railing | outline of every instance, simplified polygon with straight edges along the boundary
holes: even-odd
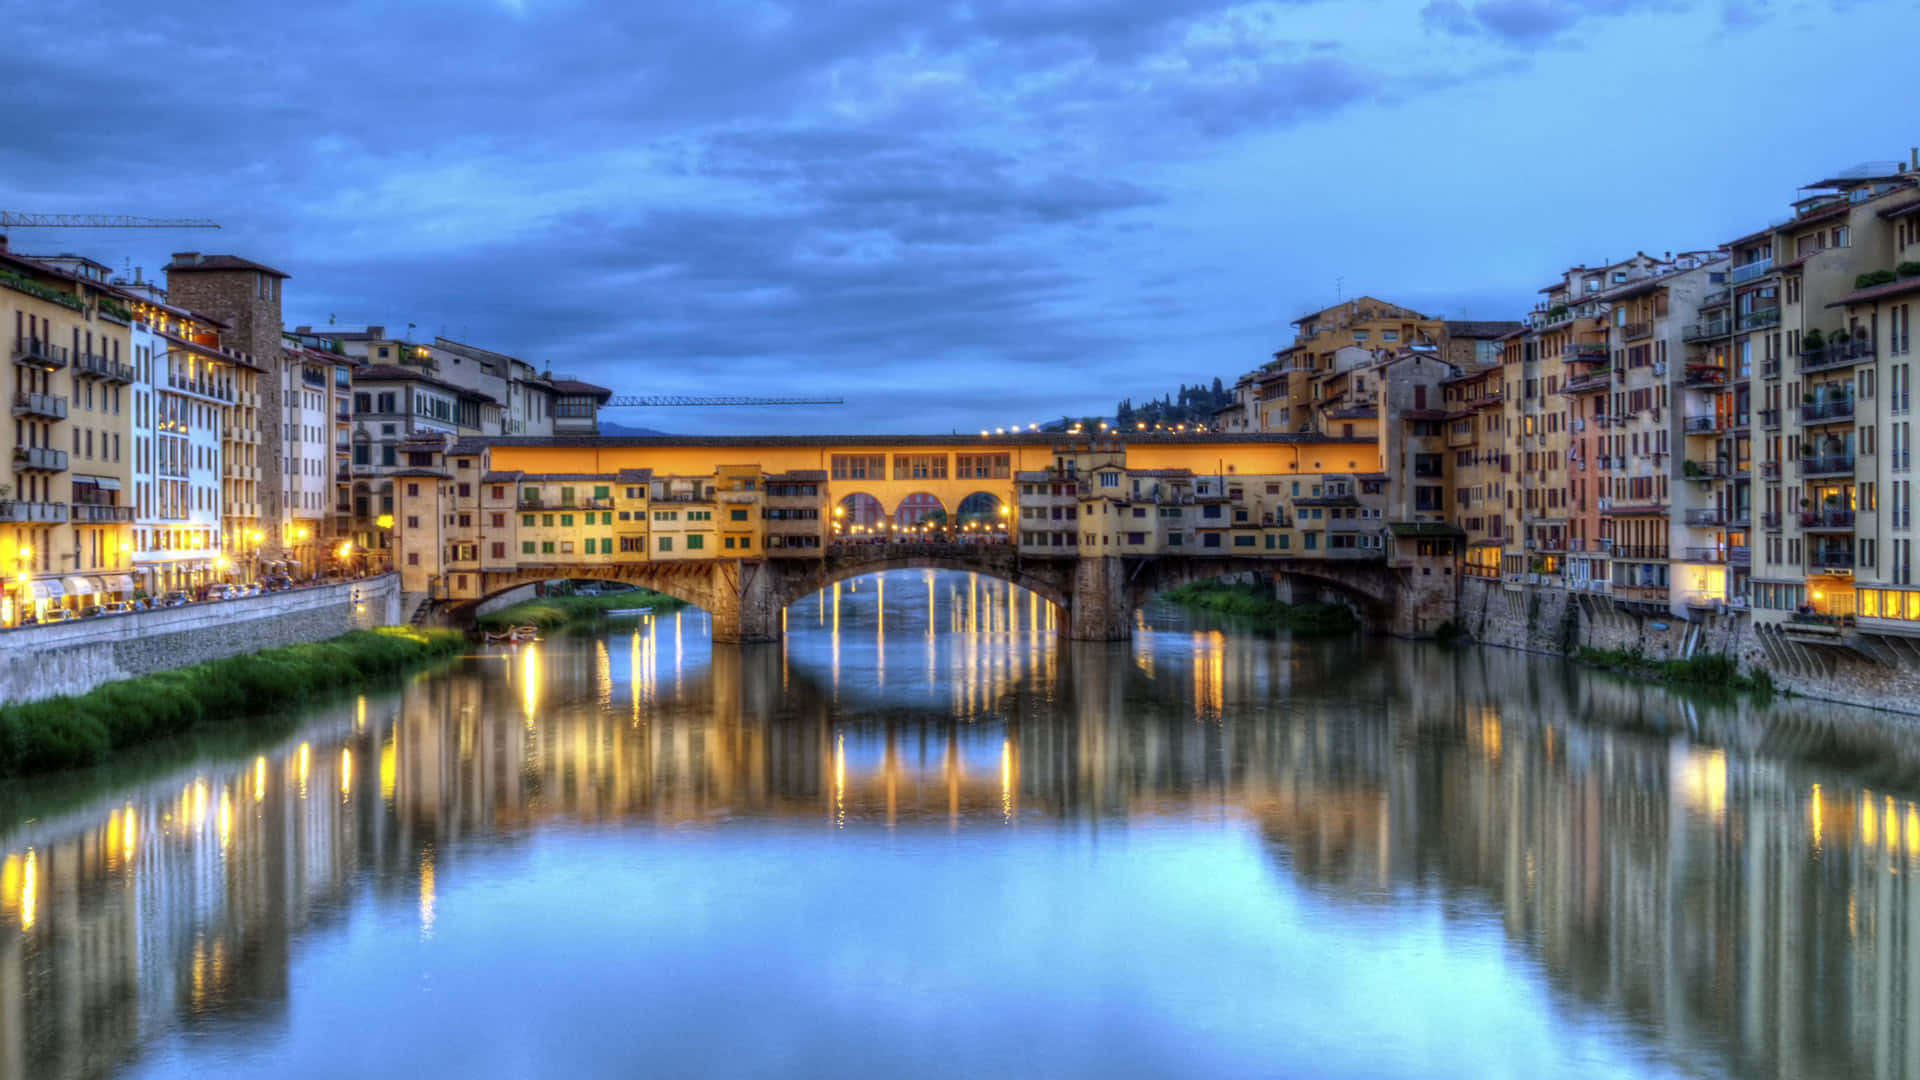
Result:
[[[1849,396],[1844,399],[1801,405],[1800,410],[1801,424],[1823,423],[1851,419],[1855,412],[1855,401]]]
[[[1562,352],[1563,357],[1567,359],[1606,359],[1608,355],[1608,345],[1604,342],[1590,342],[1574,342],[1563,345]]]
[[[1730,285],[1737,285],[1760,278],[1771,272],[1773,265],[1772,257],[1767,257],[1733,268],[1730,273],[1728,280]]]
[[[132,367],[126,364],[113,361],[104,355],[95,353],[82,352],[76,355],[74,365],[75,373],[82,376],[103,378],[113,382],[132,382],[135,376]]]
[[[156,473],[163,477],[184,479],[188,477],[188,467],[180,464],[162,463],[156,466]]]
[[[1752,555],[1750,546],[1742,545],[1737,545],[1729,548],[1729,562],[1734,565],[1750,566],[1752,561]]]
[[[1855,522],[1855,512],[1849,509],[1831,508],[1823,508],[1818,510],[1802,511],[1799,515],[1799,523],[1803,529],[1851,529]]]
[[[1801,460],[1799,472],[1802,477],[1813,477],[1827,475],[1852,474],[1855,466],[1855,457],[1851,454],[1805,457]]]
[[[1720,431],[1726,426],[1722,418],[1717,414],[1700,416],[1689,416],[1684,419],[1684,431],[1688,434],[1710,434]]]
[[[1830,345],[1820,349],[1803,351],[1799,359],[1799,371],[1806,373],[1849,366],[1864,360],[1874,359],[1876,352],[1874,342],[1867,340]]]
[[[166,382],[169,388],[198,394],[231,403],[235,401],[233,383],[207,378],[191,378],[171,371]],[[242,404],[257,405],[257,400],[242,400]],[[243,399],[256,397],[256,395],[242,395]]]
[[[1698,306],[1703,309],[1720,306],[1727,304],[1730,298],[1730,290],[1723,288],[1710,291],[1702,297]]]
[[[1710,320],[1703,322],[1689,325],[1683,331],[1682,337],[1684,342],[1692,342],[1729,337],[1732,329],[1731,322],[1727,320]]]
[[[24,338],[18,340],[13,351],[13,359],[17,362],[46,368],[52,370],[66,367],[69,363],[69,349],[42,339]]]
[[[1666,586],[1642,586],[1614,584],[1610,594],[1617,600],[1630,603],[1657,604],[1665,605],[1668,601],[1670,595]]]
[[[56,420],[65,419],[68,415],[68,399],[62,396],[16,391],[13,399],[12,414],[16,417],[23,416],[34,416]]]
[[[303,368],[301,372],[301,379],[304,385],[318,389],[324,389],[329,385],[325,373]]]
[[[16,500],[0,500],[0,521],[19,523],[62,523],[68,521],[69,511],[68,504],[60,503]]]
[[[1694,389],[1707,389],[1725,386],[1728,381],[1728,374],[1725,368],[1714,365],[1690,365],[1686,369],[1682,382],[1683,387]]]
[[[1778,357],[1763,360],[1761,367],[1762,378],[1778,378],[1781,373],[1781,361]]]
[[[1729,520],[1729,513],[1724,509],[1716,508],[1692,509],[1685,512],[1684,522],[1691,526],[1725,526]]]
[[[1623,337],[1625,341],[1633,341],[1651,336],[1653,329],[1653,324],[1650,320],[1626,324],[1622,329]]]
[[[71,521],[78,523],[127,523],[133,520],[133,507],[76,502],[71,505]]]
[[[1690,546],[1685,549],[1684,561],[1691,562],[1726,563],[1729,559],[1729,548],[1722,546],[1707,547],[1703,546]]]
[[[1775,429],[1781,427],[1781,411],[1777,409],[1761,409],[1760,414],[1762,428]]]
[[[1763,462],[1760,466],[1760,471],[1763,479],[1779,479],[1781,474],[1781,464],[1775,460],[1768,462]]]
[[[1781,311],[1777,307],[1744,313],[1739,316],[1737,322],[1740,330],[1749,331],[1768,328],[1779,325],[1781,321]]]
[[[1810,568],[1846,569],[1855,567],[1855,556],[1851,550],[1839,550],[1811,550],[1808,555]]]
[[[1707,460],[1687,459],[1682,470],[1684,478],[1692,480],[1708,480],[1724,478],[1730,475],[1732,470],[1727,463],[1721,460]]]
[[[1612,377],[1612,369],[1604,369],[1569,379],[1562,386],[1562,393],[1573,394],[1606,389]]]
[[[14,452],[14,467],[19,470],[44,471],[65,471],[68,467],[68,455],[66,451],[40,447],[15,447]]]
[[[1782,514],[1778,511],[1766,511],[1761,514],[1761,523],[1763,528],[1770,531],[1776,531],[1780,529],[1782,524]]]
[[[1615,558],[1628,560],[1661,561],[1668,559],[1670,550],[1664,545],[1615,545],[1612,552]]]

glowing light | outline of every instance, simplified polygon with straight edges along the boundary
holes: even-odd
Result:
[[[138,818],[134,808],[128,805],[123,812],[121,830],[121,853],[123,861],[131,863],[137,850]]]
[[[216,823],[220,846],[223,852],[230,847],[232,839],[232,813],[230,796],[223,784],[220,792]]]
[[[338,548],[336,552],[339,558],[343,560],[349,558],[351,554],[353,545],[349,542],[343,542]]]
[[[1820,785],[1816,783],[1812,785],[1809,804],[1811,837],[1814,848],[1818,849],[1822,843],[1823,821],[1822,795]]]
[[[33,548],[29,545],[21,545],[18,549],[18,558],[23,559],[27,559],[31,557],[33,553]]]
[[[1726,757],[1723,750],[1691,750],[1682,765],[1681,776],[1683,793],[1692,806],[1717,822],[1724,818],[1726,809],[1727,779]]]
[[[538,708],[540,692],[540,663],[537,645],[528,642],[522,656],[522,698],[525,715],[530,727]]]
[[[844,743],[845,737],[843,732],[836,736],[836,743],[834,761],[834,818],[836,827],[845,828],[846,753]]]
[[[341,752],[340,769],[340,783],[343,796],[350,796],[352,783],[352,772],[353,766],[351,749],[343,747]]]
[[[376,519],[376,525],[382,529],[392,529],[394,522],[394,518],[392,514],[380,514]]]
[[[422,852],[419,900],[419,911],[422,937],[430,937],[433,931],[436,915],[436,891],[434,856],[432,848],[428,847]]]
[[[229,565],[229,561],[224,555],[218,556],[214,559],[214,564],[217,569],[224,569]]]
[[[296,766],[300,797],[304,799],[307,794],[307,786],[310,768],[310,744],[303,742],[298,748],[296,756]]]
[[[267,776],[267,761],[264,755],[256,758],[254,770],[254,798],[257,803],[262,800],[265,792]]]
[[[25,856],[22,883],[20,887],[20,907],[22,931],[29,931],[33,929],[37,914],[37,857],[35,849],[29,848]]]
[[[296,528],[294,535],[297,540],[306,540],[309,536],[309,530],[304,527]]]

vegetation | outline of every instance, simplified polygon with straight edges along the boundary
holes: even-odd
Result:
[[[1163,599],[1180,606],[1245,618],[1270,628],[1285,629],[1304,636],[1326,636],[1347,634],[1359,629],[1359,622],[1350,609],[1340,604],[1289,604],[1275,599],[1269,586],[1202,582],[1180,587],[1161,594]]]
[[[190,730],[203,723],[261,722],[280,709],[309,701],[318,694],[394,674],[425,661],[455,653],[465,646],[465,637],[454,631],[392,627],[369,631],[357,631],[323,642],[286,647],[222,659],[104,685],[84,695],[0,706],[0,778],[99,764],[115,751]]]
[[[1825,343],[1824,336],[1820,330],[1816,328],[1807,331],[1803,338],[1803,350],[1810,353],[1822,349]]]
[[[97,309],[99,313],[119,320],[123,322],[132,322],[132,311],[123,303],[110,297],[101,296],[97,301]]]
[[[1855,289],[1864,289],[1896,281],[1899,275],[1893,270],[1884,270],[1884,269],[1856,275]]]
[[[1908,260],[1898,264],[1895,269],[1896,276],[1900,279],[1907,279],[1920,277],[1920,261]]]
[[[639,607],[651,607],[655,613],[676,610],[685,606],[685,601],[644,588],[596,595],[554,595],[515,605],[480,617],[475,623],[482,631],[499,632],[512,627],[531,625],[544,632],[595,621],[610,611]]]
[[[1614,670],[1635,678],[1712,689],[1753,692],[1763,697],[1770,696],[1774,690],[1770,674],[1759,668],[1742,675],[1737,659],[1726,654],[1704,653],[1682,660],[1657,660],[1649,658],[1636,650],[1605,650],[1583,647],[1573,657],[1580,663]]]
[[[1136,428],[1144,422],[1149,429],[1156,425],[1171,426],[1182,424],[1211,424],[1214,412],[1233,403],[1233,395],[1216,376],[1210,387],[1202,384],[1180,385],[1177,395],[1167,394],[1157,401],[1151,400],[1137,407],[1130,398],[1121,400],[1116,407],[1116,425],[1123,430]]]
[[[26,276],[8,271],[0,270],[0,285],[79,311],[84,311],[86,307],[84,300],[72,293],[45,285]]]

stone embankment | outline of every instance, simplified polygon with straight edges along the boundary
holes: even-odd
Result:
[[[1757,628],[1747,612],[1710,613],[1690,621],[1667,615],[1643,615],[1618,611],[1606,596],[1543,588],[1513,590],[1498,581],[1472,579],[1462,582],[1456,622],[1477,642],[1539,653],[1573,656],[1582,648],[1636,652],[1650,660],[1677,660],[1704,654],[1725,654],[1736,658],[1742,671],[1766,671],[1777,689],[1812,698],[1909,713],[1920,713],[1920,665],[1879,662],[1842,649],[1805,646]]]
[[[108,682],[273,647],[322,641],[355,630],[396,624],[404,620],[397,574],[386,575],[235,600],[209,602],[168,609],[0,631],[0,702],[22,702],[84,693]]]

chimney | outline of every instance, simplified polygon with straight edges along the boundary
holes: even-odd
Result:
[[[1910,150],[1910,171],[1920,171],[1920,147],[1912,147]]]
[[[137,266],[134,269],[134,284],[143,284],[142,279],[143,267]]]
[[[177,252],[172,255],[172,261],[179,264],[186,265],[193,265],[198,264],[201,260],[201,254],[196,252]]]

